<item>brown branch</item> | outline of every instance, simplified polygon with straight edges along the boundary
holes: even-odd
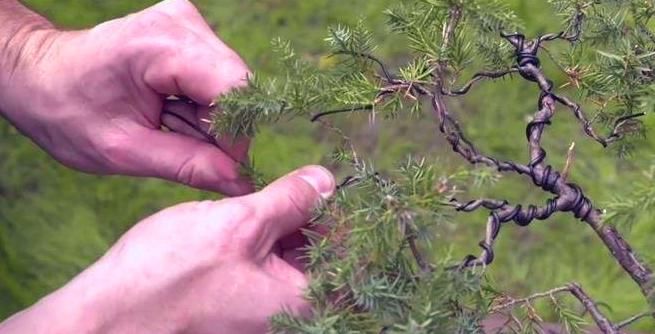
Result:
[[[393,80],[392,84],[380,88],[373,102],[373,103],[367,105],[353,106],[317,113],[311,117],[310,121],[315,122],[324,117],[330,115],[360,111],[371,111],[387,97],[392,94],[405,90],[405,96],[414,100],[418,99],[410,91],[420,96],[425,95],[432,96],[432,93],[419,83],[415,82],[399,80]]]
[[[521,299],[514,299],[510,297],[508,302],[492,306],[490,313],[495,313],[514,308],[520,305],[531,303],[535,300],[548,297],[552,298],[556,295],[564,293],[569,293],[579,301],[587,312],[591,317],[598,328],[605,334],[618,334],[621,329],[651,313],[645,313],[632,317],[616,325],[611,322],[599,309],[596,302],[583,290],[579,284],[574,282],[562,287],[555,288],[545,292],[537,293]]]
[[[457,122],[449,113],[442,95],[440,91],[442,86],[439,84],[432,99],[432,106],[439,123],[439,130],[445,135],[446,139],[450,144],[453,150],[474,165],[481,164],[495,168],[501,172],[515,172],[519,174],[528,174],[530,170],[528,166],[510,161],[501,161],[486,155],[480,153],[472,143],[465,137],[461,128]]]
[[[489,312],[492,313],[498,313],[498,312],[513,308],[522,304],[534,301],[535,300],[548,297],[564,292],[569,292],[569,288],[570,287],[566,286],[556,288],[543,292],[533,294],[524,298],[516,299],[509,297],[507,297],[511,300],[505,303],[492,306]]]
[[[411,252],[416,262],[420,269],[423,273],[432,272],[432,267],[425,257],[418,248],[416,241],[417,238],[415,229],[411,226],[414,219],[412,213],[408,211],[403,211],[398,215],[399,217],[400,223],[403,228],[403,232]]]
[[[616,329],[620,330],[627,327],[640,320],[647,317],[651,317],[651,316],[655,317],[655,312],[651,311],[647,311],[649,312],[643,312],[618,323],[615,326]]]
[[[571,283],[568,287],[569,287],[569,292],[581,302],[600,330],[605,334],[618,334],[619,332],[615,327],[599,309],[596,302],[594,302],[588,294],[581,288],[579,284],[575,283]]]
[[[516,67],[520,75],[528,81],[536,83],[541,90],[538,102],[539,107],[526,129],[526,136],[528,140],[530,161],[527,166],[509,161],[501,163],[496,159],[481,155],[470,141],[466,140],[459,126],[449,113],[442,94],[443,72],[438,72],[435,81],[436,90],[432,99],[433,110],[439,122],[439,129],[456,152],[473,164],[482,163],[529,176],[536,187],[555,195],[545,208],[531,206],[525,211],[520,206],[512,207],[505,205],[491,210],[485,240],[479,243],[483,250],[481,257],[467,256],[462,266],[485,265],[493,260],[493,243],[502,223],[512,220],[524,226],[536,219],[546,218],[556,212],[569,212],[592,227],[617,261],[639,286],[646,297],[652,295],[655,288],[652,271],[634,253],[629,245],[614,227],[602,224],[601,212],[593,207],[591,202],[584,194],[581,188],[575,184],[567,182],[565,178],[546,163],[546,152],[541,145],[542,136],[546,128],[550,124],[558,102],[572,109],[577,119],[583,123],[585,131],[588,135],[604,145],[618,138],[619,128],[628,121],[639,115],[631,115],[618,119],[612,132],[607,138],[602,138],[596,134],[579,106],[566,98],[562,98],[553,92],[553,83],[542,73],[537,55],[542,41],[554,39],[550,37],[529,41],[521,34],[506,34],[502,36],[516,48]],[[444,72],[446,64],[441,64],[440,69]]]
[[[472,87],[476,83],[484,79],[498,79],[510,74],[517,73],[518,69],[513,68],[505,71],[495,72],[479,72],[474,75],[467,83],[460,88],[453,91],[448,91],[442,88],[442,94],[448,96],[454,96],[463,95],[467,93]]]
[[[578,14],[569,34],[563,33],[545,35],[533,40],[528,40],[520,33],[501,35],[515,47],[516,65],[510,72],[479,72],[461,90],[451,92],[445,89],[446,77],[448,73],[448,62],[444,59],[439,61],[433,72],[434,88],[431,93],[422,86],[415,91],[419,96],[430,96],[433,111],[439,125],[439,129],[454,151],[472,164],[483,164],[504,171],[528,176],[536,187],[555,196],[542,207],[531,205],[524,209],[521,205],[511,206],[505,201],[483,199],[464,203],[455,202],[449,203],[459,211],[469,212],[481,208],[490,210],[485,237],[479,244],[483,251],[479,258],[470,254],[458,268],[490,264],[494,259],[493,245],[503,223],[511,221],[525,227],[534,220],[546,219],[556,212],[567,212],[586,223],[593,229],[616,260],[637,284],[648,299],[655,294],[655,281],[651,269],[637,257],[629,245],[615,228],[602,223],[601,211],[595,208],[578,185],[567,182],[568,168],[564,169],[563,176],[546,163],[546,153],[541,143],[544,132],[551,122],[558,104],[568,107],[582,125],[586,134],[604,146],[619,139],[625,134],[623,127],[630,127],[630,122],[643,114],[629,115],[617,119],[611,132],[607,137],[601,137],[594,130],[580,106],[566,97],[557,95],[553,90],[553,82],[547,78],[541,69],[538,54],[542,43],[559,39],[575,42],[580,38],[583,15]],[[529,164],[523,164],[511,161],[502,161],[480,153],[470,140],[466,138],[459,124],[449,112],[444,96],[465,95],[473,85],[484,78],[500,77],[515,72],[528,81],[536,84],[540,90],[537,110],[525,129],[529,152]],[[522,300],[527,303],[532,298],[568,291],[582,303],[603,333],[617,333],[621,327],[616,327],[602,314],[593,301],[576,283]],[[447,21],[444,26],[442,50],[449,47],[462,14],[460,8],[455,6],[450,8]],[[420,268],[425,271],[430,266],[418,251],[412,231],[406,229],[406,236],[411,250]],[[315,115],[314,121],[325,115],[371,108],[367,106],[332,111]],[[644,316],[639,315],[624,321],[626,326]],[[401,224],[407,227],[406,218],[401,216]]]
[[[462,10],[459,6],[455,5],[449,9],[448,20],[444,27],[442,35],[443,40],[442,47],[441,45],[442,50],[446,50],[449,46],[454,37],[455,31],[461,19],[462,14]],[[445,61],[440,61],[441,65],[447,65]]]

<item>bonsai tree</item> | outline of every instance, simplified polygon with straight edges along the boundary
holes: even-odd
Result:
[[[496,289],[484,273],[497,256],[513,256],[494,253],[494,243],[508,222],[524,227],[559,213],[571,215],[592,229],[617,263],[629,275],[651,305],[655,305],[654,273],[612,223],[612,218],[620,218],[643,203],[626,201],[613,203],[607,212],[584,193],[585,184],[575,184],[568,179],[576,150],[572,144],[564,167],[550,165],[542,141],[556,112],[569,114],[557,121],[576,123],[589,140],[624,153],[644,134],[643,120],[653,107],[652,88],[655,81],[655,37],[650,24],[655,11],[655,2],[639,0],[549,0],[561,19],[561,30],[534,36],[524,35],[524,25],[501,0],[414,0],[401,2],[385,12],[390,30],[406,38],[410,61],[392,67],[376,56],[376,45],[364,19],[354,26],[331,26],[326,40],[331,49],[329,66],[321,66],[296,54],[289,43],[277,38],[272,45],[284,75],[266,78],[253,74],[247,87],[222,97],[211,124],[214,135],[253,136],[260,125],[296,117],[304,118],[333,133],[338,140],[333,159],[351,170],[341,184],[338,196],[318,209],[311,227],[305,232],[309,242],[305,258],[312,283],[306,294],[316,307],[312,318],[296,318],[286,313],[273,318],[274,330],[280,333],[483,333],[483,320],[494,314],[504,314],[507,321],[498,332],[541,332],[542,321],[533,302],[544,297],[558,316],[567,332],[582,332],[587,318],[604,333],[618,333],[634,322],[652,314],[649,310],[623,321],[608,318],[606,310],[576,282],[523,298],[513,298]],[[370,119],[414,116],[423,123],[429,113],[438,126],[434,138],[442,137],[455,154],[475,167],[467,172],[444,173],[426,158],[410,157],[394,172],[380,173],[331,121],[350,113],[367,113]],[[504,85],[502,78],[518,81],[527,88],[535,88],[533,114],[526,123],[525,139],[516,138],[516,144],[527,148],[524,160],[516,161],[486,154],[468,139],[451,107],[481,85]],[[489,212],[478,255],[470,255],[460,261],[436,255],[435,245],[449,242],[437,236],[440,224],[455,212],[466,213],[478,210]],[[552,197],[542,204],[511,203],[503,198],[460,199],[462,186],[490,175],[481,166],[494,169],[496,173],[517,174],[529,186]],[[566,77],[568,90],[557,86],[542,66],[547,61]],[[263,183],[252,164],[244,164],[244,171]],[[577,313],[574,304],[563,300],[565,295],[570,295],[584,314]]]

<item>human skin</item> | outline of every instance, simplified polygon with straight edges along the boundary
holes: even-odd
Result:
[[[270,316],[285,311],[298,315],[308,315],[311,307],[302,296],[308,282],[303,272],[303,264],[298,256],[304,243],[298,230],[306,224],[316,205],[333,193],[335,185],[332,175],[322,167],[310,166],[291,173],[256,194],[214,202],[210,201],[181,204],[158,213],[142,221],[125,234],[102,258],[64,287],[0,325],[0,334],[45,333],[147,333],[168,334],[263,333],[267,331]]]
[[[0,0],[0,114],[59,161],[72,168],[92,173],[157,177],[231,195],[240,195],[253,191],[250,183],[238,175],[239,162],[247,156],[248,139],[226,139],[217,146],[206,142],[172,119],[168,123],[177,133],[160,131],[163,110],[171,110],[192,120],[201,128],[209,105],[217,96],[243,84],[248,70],[240,58],[214,35],[192,4],[185,0],[168,0],[136,14],[105,23],[86,31],[62,32],[15,1]],[[290,174],[257,193],[223,200],[182,204],[162,211],[135,225],[100,259],[65,286],[0,324],[0,334],[38,333],[261,333],[267,331],[269,317],[284,310],[301,316],[310,312],[308,303],[301,297],[307,282],[299,256],[305,241],[300,232],[318,203],[332,194],[335,187],[333,176],[322,167],[309,166]],[[168,95],[183,95],[196,102],[195,106],[165,100]]]
[[[248,68],[236,53],[219,40],[192,4],[186,0],[167,0],[141,12],[101,24],[91,29],[82,31],[59,31],[43,18],[13,0],[0,0],[0,113],[22,132],[64,165],[81,171],[98,174],[116,174],[161,178],[230,195],[243,195],[253,190],[248,180],[239,174],[240,163],[246,159],[249,144],[247,139],[226,138],[217,146],[182,132],[161,132],[163,109],[170,107],[165,98],[172,95],[183,96],[193,99],[199,107],[185,110],[185,116],[201,127],[209,127],[201,120],[208,118],[208,106],[220,95],[246,83]]]

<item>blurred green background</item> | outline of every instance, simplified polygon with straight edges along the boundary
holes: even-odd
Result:
[[[142,218],[176,202],[218,197],[161,181],[118,177],[98,177],[81,174],[60,166],[4,121],[0,123],[0,320],[25,307],[63,284],[99,256],[127,229]],[[636,286],[613,260],[590,229],[569,215],[560,215],[548,221],[534,223],[528,230],[509,226],[499,238],[496,261],[489,272],[501,289],[517,296],[548,289],[572,281],[579,281],[592,296],[610,306],[609,313],[616,321],[647,308]],[[198,0],[197,4],[221,37],[244,57],[253,70],[275,74],[275,63],[270,54],[270,39],[279,36],[291,40],[300,53],[315,59],[325,54],[324,39],[327,25],[335,23],[352,23],[362,16],[367,17],[381,44],[378,54],[394,63],[403,60],[403,45],[385,30],[382,11],[392,0]],[[469,96],[453,105],[471,138],[485,151],[503,158],[526,160],[526,148],[523,142],[526,118],[534,111],[536,92],[534,87],[527,88],[518,79],[495,84],[486,83]],[[583,186],[595,203],[603,203],[638,182],[641,171],[652,163],[655,142],[650,138],[625,159],[617,159],[615,151],[605,151],[584,137],[569,113],[556,115],[555,124],[547,133],[545,143],[554,166],[562,166],[571,139],[578,143],[577,158],[571,179]],[[434,124],[429,117],[419,120],[382,120],[372,127],[365,116],[352,115],[338,122],[354,137],[360,149],[383,170],[391,168],[408,154],[425,155],[434,162],[438,159],[445,170],[456,168],[461,162],[438,138]],[[327,163],[326,156],[335,142],[304,120],[263,129],[254,143],[253,156],[258,168],[271,177],[278,176],[299,166],[312,163]],[[100,0],[29,0],[25,2],[63,27],[82,28],[144,8],[156,1]],[[440,240],[453,240],[452,254],[455,258],[478,252],[477,243],[484,233],[485,213],[456,216],[456,222]],[[530,34],[559,29],[559,21],[545,1],[510,0]],[[507,177],[483,193],[515,202],[544,202],[546,196],[526,185],[525,179]],[[625,232],[628,240],[652,263],[655,224],[649,221],[649,213],[641,213],[641,221]],[[649,320],[638,326],[643,331],[655,332],[655,323]],[[560,74],[558,85],[565,82]]]

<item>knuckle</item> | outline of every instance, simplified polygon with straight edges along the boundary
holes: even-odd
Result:
[[[251,203],[242,199],[228,199],[222,201],[220,205],[222,206],[223,212],[228,212],[230,217],[224,217],[230,220],[239,222],[253,220],[257,217],[257,210],[255,206]]]
[[[149,30],[153,29],[158,31],[170,26],[171,22],[175,21],[174,17],[167,13],[159,10],[147,10],[130,17],[130,21],[133,25],[132,27],[135,29],[141,29],[142,32],[144,29]]]
[[[180,48],[179,43],[189,40],[190,32],[178,23],[175,17],[165,12],[155,10],[150,11],[145,11],[128,18],[125,31],[129,38],[129,44],[139,46],[158,53],[167,53],[165,54],[176,53]]]
[[[177,169],[175,173],[175,179],[181,183],[188,185],[192,185],[196,184],[196,180],[198,179],[198,170],[195,162],[192,155],[190,157],[182,161],[182,162]]]
[[[101,163],[110,166],[122,166],[128,158],[128,150],[130,138],[125,134],[118,132],[109,132],[95,143],[96,149],[100,154]]]
[[[219,202],[217,209],[213,211],[213,216],[212,220],[217,223],[215,226],[217,230],[217,234],[226,236],[225,240],[230,240],[226,244],[222,245],[222,251],[233,250],[237,252],[250,252],[252,245],[257,243],[257,239],[261,232],[262,226],[257,218],[256,209],[253,205],[239,199],[229,199]]]

